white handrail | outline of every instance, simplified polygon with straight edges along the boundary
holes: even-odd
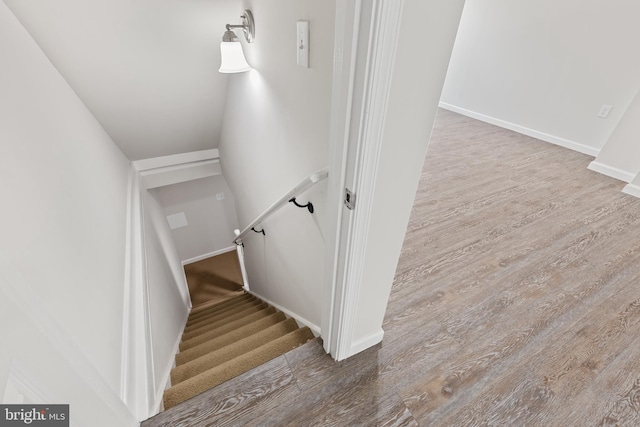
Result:
[[[287,193],[279,199],[242,230],[241,232],[237,233],[234,243],[239,244],[244,236],[246,236],[248,232],[263,221],[274,212],[283,206],[289,203],[292,198],[296,197],[317,183],[327,178],[328,176],[328,168],[324,168],[308,176]]]

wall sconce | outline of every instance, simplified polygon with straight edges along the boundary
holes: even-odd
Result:
[[[248,43],[253,43],[255,36],[255,25],[253,16],[250,10],[244,10],[241,16],[242,24],[236,25],[227,24],[220,46],[221,52],[221,65],[218,71],[222,73],[238,73],[248,71],[252,69],[246,60],[240,43],[233,29],[242,29],[245,37]]]

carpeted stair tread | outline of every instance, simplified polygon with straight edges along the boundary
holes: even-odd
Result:
[[[247,293],[240,294],[242,295],[233,296],[222,301],[207,302],[196,305],[193,306],[190,315],[195,315],[203,311],[213,308],[218,307],[222,307],[244,299],[255,299],[254,295]]]
[[[228,299],[213,305],[208,304],[200,305],[201,309],[197,311],[192,310],[188,317],[188,321],[193,321],[197,319],[211,314],[216,312],[220,312],[224,310],[228,309],[233,306],[249,301],[254,301],[258,300],[253,296],[249,296],[241,295],[241,298],[238,299],[234,298]]]
[[[298,329],[298,327],[294,319],[287,319],[228,345],[211,352],[174,368],[171,372],[171,380],[172,384],[180,383],[201,373],[224,363],[234,358],[251,351],[279,338]]]
[[[257,299],[253,300],[243,301],[233,305],[220,310],[215,311],[204,315],[198,316],[197,318],[188,320],[185,328],[185,332],[189,332],[205,322],[210,322],[223,317],[231,314],[235,312],[241,311],[252,306],[263,304],[263,302]]]
[[[191,313],[189,313],[189,317],[195,316],[209,310],[215,309],[216,307],[220,308],[229,306],[234,304],[240,301],[251,299],[256,299],[256,297],[248,293],[244,293],[244,294],[229,298],[223,301],[218,301],[211,303],[204,303],[196,305],[191,309]]]
[[[235,297],[230,298],[223,301],[211,304],[206,303],[193,307],[190,313],[189,318],[195,318],[206,313],[227,307],[242,301],[251,300],[257,299],[252,294],[245,293],[245,294]]]
[[[230,344],[238,341],[244,337],[249,336],[259,331],[283,321],[287,319],[282,312],[276,312],[268,316],[263,317],[252,322],[234,329],[229,332],[182,351],[176,355],[176,365],[181,365],[192,360]]]
[[[277,312],[272,306],[265,309],[254,313],[253,313],[241,318],[222,325],[215,329],[189,339],[183,339],[179,346],[180,351],[184,351],[212,339],[225,334],[235,329],[259,319],[269,316]]]
[[[168,409],[228,380],[285,353],[314,338],[312,332],[306,327],[289,333],[260,347],[243,354],[216,367],[212,368],[173,386],[166,390],[164,396],[164,408]]]
[[[261,304],[249,307],[241,311],[230,313],[229,315],[217,320],[210,323],[208,322],[196,329],[183,333],[182,341],[190,339],[199,335],[215,329],[227,323],[241,318],[251,313],[260,311],[264,309],[270,307],[265,303],[261,303]]]
[[[188,321],[185,327],[185,332],[189,332],[199,327],[208,322],[212,322],[229,315],[246,309],[250,307],[258,305],[263,304],[263,302],[257,299],[252,301],[248,301],[236,304],[225,309],[224,310],[216,311],[207,315],[204,315],[192,320]]]

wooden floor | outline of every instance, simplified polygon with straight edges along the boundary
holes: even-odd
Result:
[[[339,364],[330,360],[317,340],[196,398],[179,411],[164,414],[145,425],[218,426],[640,426],[640,200],[620,193],[623,183],[586,170],[592,158],[442,110],[436,124],[385,319],[383,343]]]

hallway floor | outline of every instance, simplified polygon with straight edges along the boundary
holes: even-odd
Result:
[[[621,193],[623,183],[587,170],[590,157],[442,110],[437,120],[408,229],[384,323],[385,337],[381,344],[338,364],[325,354],[317,339],[192,399],[178,411],[168,411],[143,426],[566,426],[640,426],[640,232],[640,200]]]

